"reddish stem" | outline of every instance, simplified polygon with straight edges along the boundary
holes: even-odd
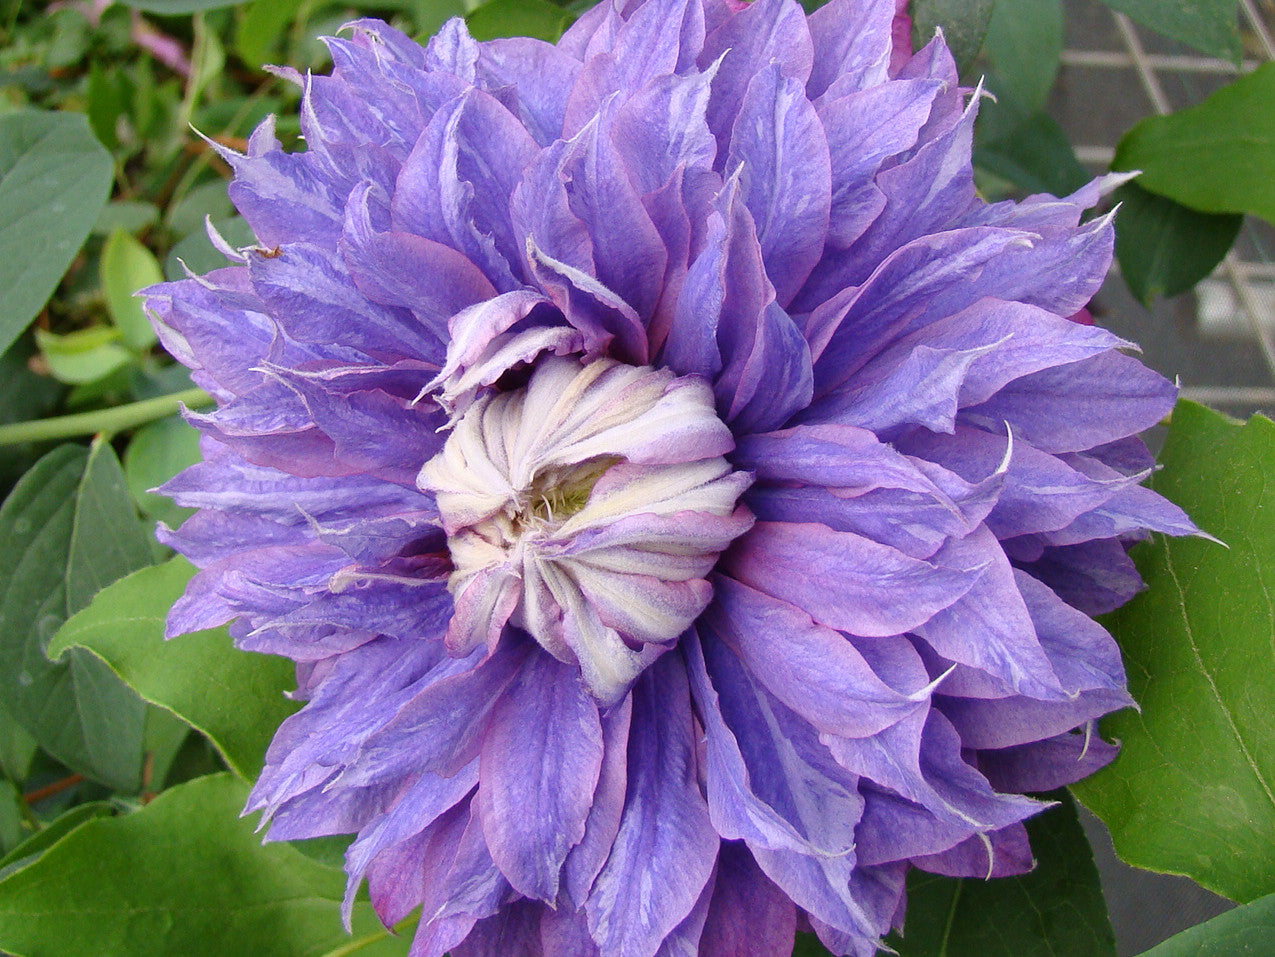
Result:
[[[31,805],[62,792],[85,780],[83,775],[76,773],[67,777],[24,795],[23,799],[27,804]]]

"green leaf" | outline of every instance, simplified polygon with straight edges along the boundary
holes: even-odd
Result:
[[[1037,867],[1022,877],[982,880],[946,878],[913,871],[908,881],[908,908],[903,936],[890,938],[901,957],[1116,957],[1114,940],[1091,851],[1078,820],[1073,802],[1062,791],[1049,795],[1062,803],[1026,823]]]
[[[1238,0],[1103,0],[1109,7],[1124,13],[1145,26],[1163,35],[1182,42],[1208,54],[1230,60],[1238,65],[1241,57],[1241,44],[1237,20]]]
[[[913,20],[912,34],[914,46],[919,49],[933,40],[936,29],[942,29],[948,45],[962,74],[970,67],[980,51],[990,23],[995,0],[911,0],[909,10]]]
[[[19,784],[25,781],[30,773],[31,767],[37,748],[35,741],[16,720],[12,718],[4,707],[0,705],[0,771],[9,779]]]
[[[115,806],[107,802],[92,802],[78,805],[59,816],[39,831],[12,849],[0,859],[0,881],[22,868],[34,863],[47,849],[90,820],[110,815],[115,812]]]
[[[1201,213],[1143,189],[1136,183],[1127,183],[1114,194],[1121,204],[1117,217],[1115,252],[1124,278],[1131,292],[1146,306],[1156,298],[1177,295],[1189,289],[1212,272],[1226,255],[1238,235],[1243,219],[1240,215]]]
[[[239,22],[235,36],[235,49],[241,60],[249,66],[260,69],[270,62],[278,47],[279,40],[287,35],[287,28],[295,19],[304,0],[255,0],[247,8]]]
[[[1275,895],[1270,895],[1230,911],[1180,933],[1145,952],[1141,957],[1246,957],[1268,957],[1275,952]]]
[[[147,490],[163,484],[187,467],[200,461],[199,432],[178,416],[171,416],[144,426],[135,433],[125,453],[123,465],[127,483],[139,507],[146,513],[175,527],[192,514],[194,510],[178,506],[166,496],[153,493]]]
[[[1044,113],[1037,113],[1016,120],[1005,113],[1005,107],[989,103],[984,116],[1000,121],[993,127],[983,127],[977,139],[975,161],[980,170],[991,173],[1026,193],[1051,193],[1057,196],[1065,196],[1086,184],[1091,177],[1079,162],[1065,133],[1053,118]]]
[[[30,336],[23,336],[0,357],[0,382],[5,384],[0,390],[0,427],[13,423],[40,419],[51,414],[63,394],[64,387],[49,376],[34,374],[29,364],[35,352]],[[0,494],[9,489],[36,460],[37,447],[31,443],[17,448],[7,447],[0,455]]]
[[[166,709],[159,707],[152,707],[147,710],[144,743],[146,752],[143,787],[146,792],[157,792],[162,790],[177,757],[191,734],[190,724]]]
[[[1161,117],[1148,117],[1128,132],[1119,143],[1113,166],[1125,170],[1142,169],[1139,186],[1199,211],[1214,213],[1252,213],[1275,223],[1275,63],[1268,63],[1213,94],[1200,105]]]
[[[213,180],[194,187],[169,208],[165,218],[170,231],[174,236],[183,237],[196,233],[206,236],[205,227],[205,217],[220,221],[235,214],[235,208],[228,195],[226,181]]]
[[[420,43],[424,43],[441,28],[444,23],[453,16],[463,16],[478,4],[469,0],[412,0],[406,5],[410,12],[415,34]]]
[[[133,354],[116,341],[119,337],[118,330],[104,326],[97,326],[63,334],[52,333],[40,328],[35,329],[35,339],[43,358],[54,378],[64,383],[75,384],[95,382],[121,369],[134,359]]]
[[[0,117],[0,292],[0,353],[7,349],[45,304],[85,240],[108,196],[113,174],[112,158],[94,137],[83,114],[19,111]]]
[[[43,749],[68,766],[119,790],[136,790],[140,784],[144,706],[98,659],[79,651],[57,665],[48,660],[43,650],[62,623],[111,580],[150,563],[150,546],[133,509],[118,462],[109,444],[99,441],[90,449],[72,445],[60,446],[41,459],[18,483],[0,510],[0,618],[0,694],[7,708]]]
[[[135,238],[123,230],[117,229],[109,237],[103,250],[101,261],[101,277],[111,318],[125,344],[137,351],[146,351],[157,341],[157,336],[144,312],[141,300],[135,295],[139,289],[162,282],[163,278],[161,267],[153,253]]]
[[[126,95],[119,71],[105,66],[95,60],[91,63],[87,89],[86,115],[93,131],[99,141],[111,150],[117,150],[120,145],[117,129],[118,120],[127,108]]]
[[[87,822],[47,850],[37,861],[0,882],[0,948],[28,957],[61,957],[92,954],[107,957],[219,957],[230,954],[258,957],[311,957],[407,953],[411,934],[391,939],[365,902],[354,905],[353,938],[344,931],[339,913],[345,874],[306,858],[284,843],[263,845],[250,820],[239,818],[249,788],[231,775],[203,777],[164,792],[143,809],[131,815]]]
[[[1044,109],[1058,72],[1063,44],[1063,18],[1060,0],[996,0],[988,26],[983,49],[993,69],[994,77],[989,79],[990,88],[1002,102],[1011,101],[1020,112],[1030,114]]]
[[[1259,416],[1242,425],[1192,402],[1178,403],[1153,487],[1185,509],[1200,527],[1227,545],[1200,538],[1168,539],[1160,535],[1134,553],[1149,589],[1104,621],[1123,647],[1132,692],[1142,712],[1124,711],[1103,722],[1104,733],[1123,741],[1122,754],[1112,765],[1072,789],[1107,824],[1121,858],[1137,866],[1189,876],[1206,887],[1239,901],[1250,901],[1275,890],[1275,713],[1271,707],[1271,688],[1275,686],[1275,611],[1271,590],[1275,575],[1275,503],[1269,478],[1275,455],[1275,423]]]
[[[345,854],[353,840],[353,835],[334,835],[290,841],[290,845],[307,856],[328,866],[339,868],[343,866]]]
[[[550,42],[556,42],[575,17],[546,0],[491,0],[471,12],[466,19],[471,34],[480,41],[513,36],[526,36]]]
[[[260,772],[268,743],[281,722],[298,708],[283,695],[296,686],[293,664],[281,658],[237,651],[224,627],[163,640],[167,611],[183,592],[195,569],[180,556],[164,564],[139,570],[102,591],[90,606],[66,622],[51,642],[49,652],[54,657],[79,647],[98,656],[145,699],[169,710],[206,735],[236,772],[251,780]]]
[[[6,853],[20,844],[31,832],[24,815],[22,795],[11,781],[0,780],[0,853]]]
[[[33,353],[28,339],[24,338],[16,343],[0,357],[0,382],[5,382],[5,388],[0,389],[0,424],[22,421],[43,417],[52,411],[62,391],[61,387],[47,377],[33,374],[28,367],[28,362]]]
[[[116,229],[121,229],[130,233],[138,233],[159,221],[159,209],[152,203],[136,200],[114,200],[106,205],[100,213],[91,231],[98,235],[108,235]]]

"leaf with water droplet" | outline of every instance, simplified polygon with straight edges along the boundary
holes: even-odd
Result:
[[[85,648],[103,660],[143,698],[166,709],[206,735],[235,771],[250,781],[260,773],[267,747],[278,726],[298,707],[285,694],[296,686],[294,664],[286,659],[237,651],[224,627],[183,635],[166,642],[163,628],[169,610],[195,574],[195,568],[185,559],[177,556],[166,563],[142,569],[108,586],[86,607],[63,625],[47,650],[53,658]]]
[[[51,755],[81,773],[123,791],[140,787],[145,706],[99,659],[81,651],[55,666],[44,653],[61,624],[113,580],[150,563],[150,544],[134,509],[118,462],[109,444],[98,440],[91,449],[65,444],[46,455],[21,479],[0,509],[0,620],[0,695],[12,717]]]
[[[19,335],[55,289],[107,201],[113,174],[112,158],[93,135],[83,114],[19,111],[0,117],[0,288],[6,291],[0,299],[0,352],[4,351]]]

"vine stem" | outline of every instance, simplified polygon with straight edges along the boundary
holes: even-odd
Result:
[[[76,773],[30,793],[23,795],[23,800],[30,805],[55,795],[85,780],[83,775]]]
[[[105,409],[50,418],[0,425],[0,446],[43,441],[103,433],[109,434],[139,426],[176,413],[183,404],[190,408],[200,408],[212,404],[213,398],[202,389],[195,388],[179,392]]]

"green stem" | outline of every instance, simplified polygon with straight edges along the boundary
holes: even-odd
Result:
[[[326,953],[323,957],[348,957],[370,945],[381,941],[393,935],[398,935],[411,929],[418,919],[417,914],[403,920],[391,930],[385,930],[360,938],[352,940]]]
[[[212,404],[213,400],[203,389],[194,388],[185,391],[100,410],[5,425],[0,425],[0,446],[37,442],[101,433],[113,433],[139,426],[177,413],[180,403],[194,409]]]

